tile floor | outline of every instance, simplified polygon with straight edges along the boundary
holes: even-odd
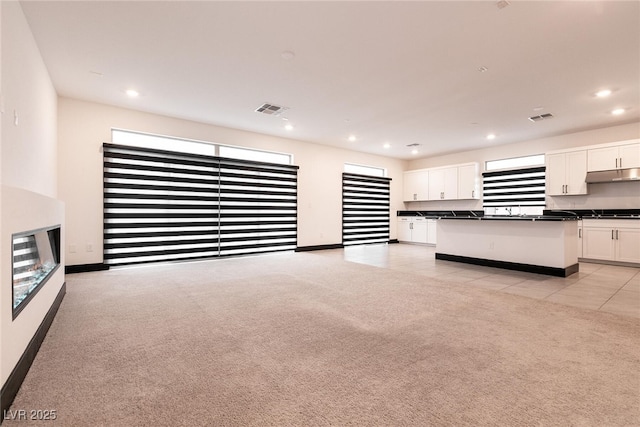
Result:
[[[563,304],[640,318],[640,268],[616,266],[591,263],[580,263],[579,272],[565,278],[445,261],[435,259],[435,246],[402,244],[353,246],[338,250],[320,251],[329,256],[340,256],[347,261],[361,263],[379,267],[413,272],[417,274],[453,282],[550,301]]]

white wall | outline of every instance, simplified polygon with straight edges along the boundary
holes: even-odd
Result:
[[[421,159],[410,160],[407,170],[419,169],[471,162],[478,162],[480,166],[480,172],[484,171],[485,161],[545,153],[552,151],[614,142],[640,138],[640,122],[633,123],[552,137],[506,145],[500,145],[481,149]],[[585,196],[559,196],[546,198],[548,209],[622,209],[631,208],[640,209],[640,182],[589,184],[589,194]],[[482,200],[475,201],[411,202],[405,205],[407,210],[471,209],[482,210]]]
[[[2,169],[2,184],[25,189],[52,197],[56,196],[57,187],[56,136],[57,120],[56,116],[57,96],[20,6],[18,2],[2,2],[4,7],[2,45],[3,80],[2,93],[4,99]]]
[[[60,268],[34,297],[16,319],[12,321],[11,234],[58,224],[62,225],[64,235],[64,209],[62,204],[54,199],[57,187],[56,130],[57,121],[56,110],[57,96],[20,6],[19,2],[1,1],[0,6],[0,23],[1,56],[0,91],[4,108],[0,130],[0,148],[1,152],[0,175],[0,266],[2,273],[0,277],[0,381],[4,384],[54,301],[64,282],[64,269]],[[18,117],[18,125],[14,120],[14,110]]]
[[[391,213],[402,208],[402,173],[406,166],[405,161],[371,155],[288,139],[269,136],[168,117],[66,98],[58,98],[58,142],[59,198],[65,202],[67,217],[67,264],[72,265],[99,263],[103,262],[102,247],[102,143],[111,141],[111,128],[118,128],[218,143],[250,147],[294,154],[294,164],[299,165],[298,192],[298,246],[309,246],[342,243],[342,211],[341,176],[345,162],[362,164],[386,168],[391,179]],[[391,238],[395,238],[395,221],[391,221]],[[71,245],[76,247],[76,253],[68,252]],[[95,249],[91,252],[86,251],[88,243]]]

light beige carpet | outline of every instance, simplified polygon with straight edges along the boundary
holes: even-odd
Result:
[[[570,307],[528,298],[441,282],[429,278],[347,262],[313,253],[287,253],[272,255],[181,264],[149,266],[67,276],[67,296],[11,409],[57,410],[57,420],[46,425],[81,426],[572,426],[632,426],[640,424],[640,320]],[[45,425],[41,422],[4,421],[6,426]]]

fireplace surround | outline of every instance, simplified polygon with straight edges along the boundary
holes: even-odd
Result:
[[[13,320],[26,307],[29,302],[44,285],[60,265],[60,225],[53,226],[12,234],[12,298]]]

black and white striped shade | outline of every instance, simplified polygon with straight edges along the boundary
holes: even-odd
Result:
[[[104,252],[105,264],[116,265],[160,261],[181,260],[295,249],[297,240],[297,166],[275,164],[108,144],[104,144]]]

